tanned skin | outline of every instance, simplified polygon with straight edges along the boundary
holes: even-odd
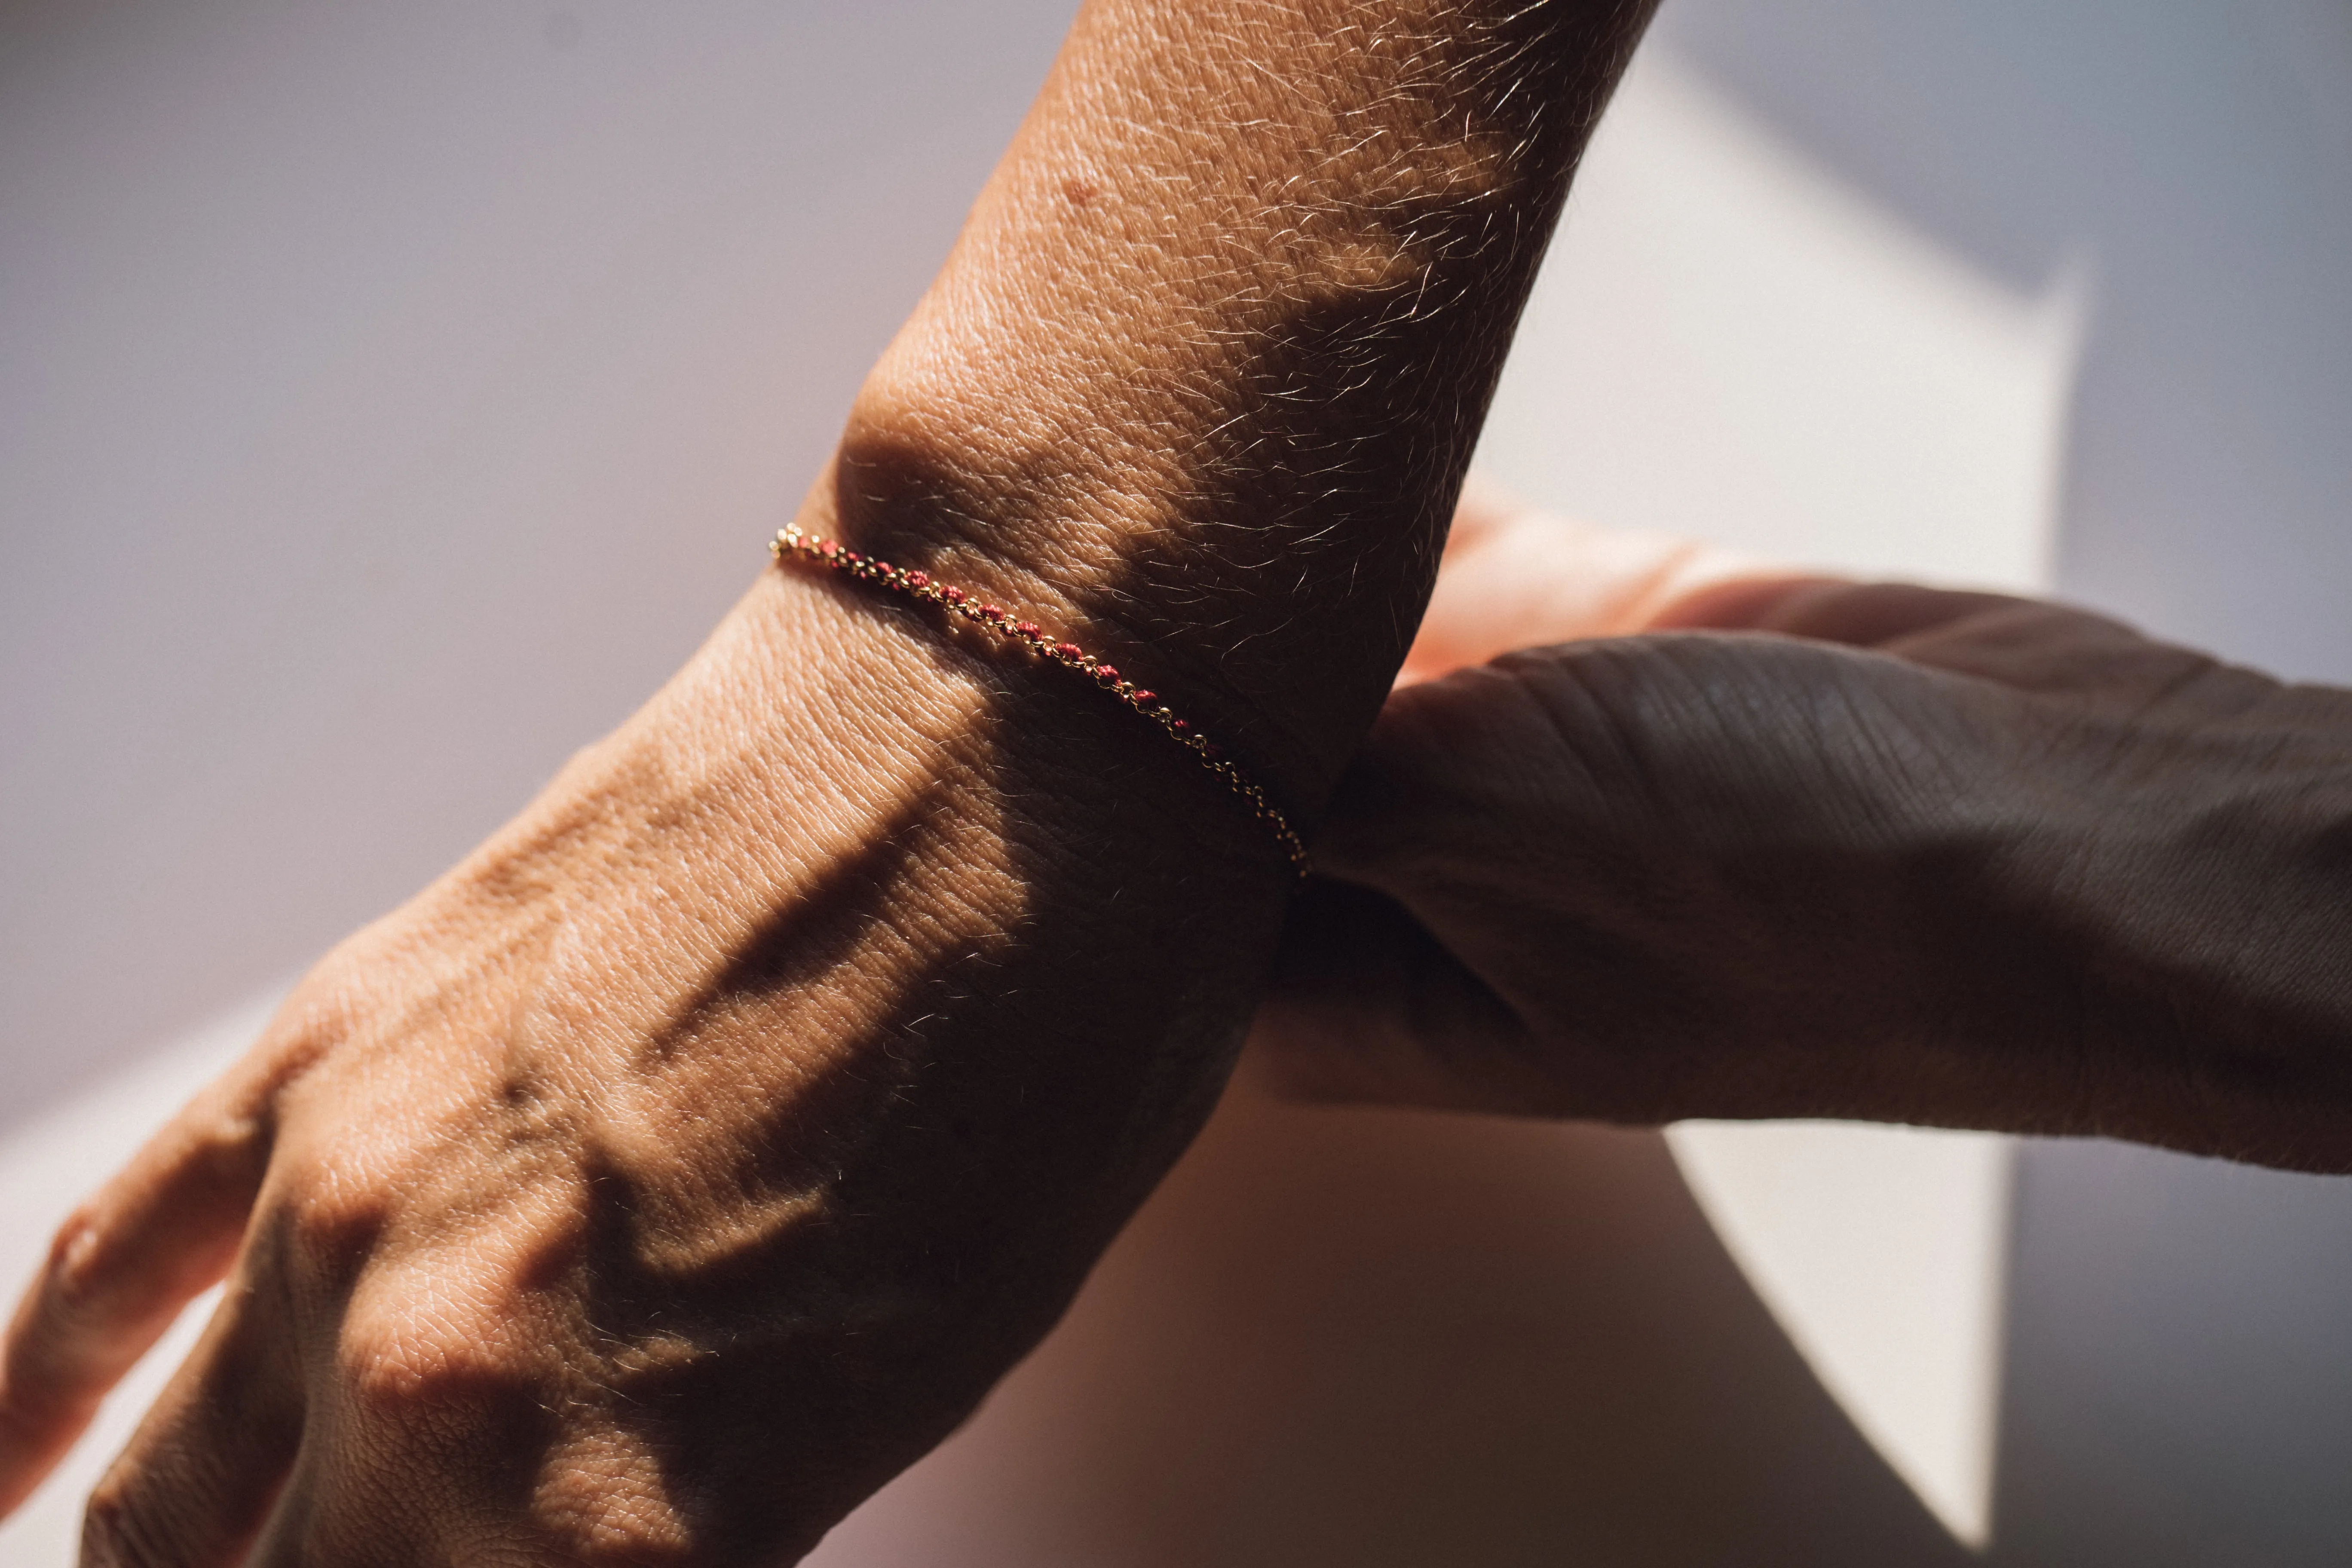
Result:
[[[1094,1258],[1192,1134],[1224,1079],[1276,943],[1294,879],[1257,823],[1161,737],[1059,670],[1013,668],[911,611],[824,576],[767,572],[673,681],[469,858],[320,963],[245,1061],[197,1100],[65,1226],[0,1358],[0,1501],[21,1500],[186,1300],[226,1274],[227,1291],[202,1341],[91,1500],[84,1563],[144,1568],[782,1564],[949,1431],[1057,1317]],[[1175,698],[1309,825],[1375,716],[1421,614],[1462,469],[1574,162],[1647,16],[1647,5],[1561,0],[1099,0],[1088,5],[941,275],[865,386],[799,523],[1022,609]]]

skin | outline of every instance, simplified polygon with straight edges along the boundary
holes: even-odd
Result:
[[[202,1342],[91,1500],[83,1562],[100,1565],[782,1563],[948,1431],[1058,1315],[1095,1256],[1192,1134],[1229,1070],[1294,888],[1272,838],[1181,751],[1061,669],[1017,665],[855,584],[782,569],[765,574],[682,672],[470,858],[323,961],[252,1051],[67,1223],[0,1349],[0,1504],[23,1498],[184,1301],[226,1271],[227,1291]],[[1104,0],[1089,5],[942,274],[866,385],[799,523],[1019,609],[1168,694],[1308,826],[1375,715],[1411,637],[1494,374],[1581,143],[1647,15],[1643,5],[1466,0]]]
[[[1775,574],[1684,544],[1572,528],[1495,498],[1472,498],[1402,686],[1335,798],[1255,1044],[1274,1078],[1298,1096],[1653,1123],[1685,1117],[1832,1116],[2036,1132],[2108,1135],[2299,1170],[2352,1172],[2352,693],[2283,683],[2063,605]]]

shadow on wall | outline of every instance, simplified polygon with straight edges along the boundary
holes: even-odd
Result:
[[[1456,1116],[1303,1110],[1269,1102],[1244,1078],[1199,1142],[1104,1261],[1064,1325],[955,1438],[845,1523],[811,1561],[814,1568],[1020,1568],[1079,1562],[1103,1568],[1713,1568],[1727,1563],[1816,1568],[2320,1568],[2343,1562],[2342,1456],[2352,1451],[2352,1349],[2341,1303],[2352,1298],[2352,1210],[2342,1184],[2087,1142],[2028,1144],[1993,1542],[1981,1558],[1957,1544],[1822,1390],[1710,1231],[1656,1134]]]
[[[1467,1117],[1302,1110],[1271,1103],[1242,1080],[1203,1136],[1105,1260],[1063,1326],[954,1439],[835,1531],[811,1568],[928,1563],[981,1568],[1081,1562],[1108,1568],[1360,1568],[1765,1565],[1863,1568],[1970,1562],[1824,1394],[1709,1231],[1658,1135]]]

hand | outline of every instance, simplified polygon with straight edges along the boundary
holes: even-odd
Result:
[[[1397,691],[1338,795],[1315,854],[1325,879],[1295,911],[1276,994],[1261,1013],[1255,1046],[1276,1080],[1304,1096],[1654,1122],[1686,1117],[1838,1116],[2036,1131],[2104,1133],[2309,1169],[2352,1169],[2352,876],[2339,847],[2352,821],[2352,697],[2281,684],[2075,609],[2011,597],[1768,574],[1733,562],[1562,525],[1486,501],[1451,554],[1409,669],[1434,678]],[[1537,647],[1468,668],[1504,637]]]
[[[772,574],[648,710],[575,762],[521,818],[406,907],[344,944],[310,976],[247,1059],[188,1109],[69,1224],[8,1339],[0,1481],[19,1495],[187,1296],[232,1265],[226,1296],[200,1345],[92,1501],[87,1560],[102,1565],[235,1563],[761,1563],[792,1553],[948,1430],[1044,1329],[1212,1097],[1276,921],[1280,875],[1246,819],[1130,745],[1121,716],[1018,689],[824,582]],[[1233,928],[1180,942],[1134,886],[1186,886]],[[1124,812],[1132,840],[1080,826]]]

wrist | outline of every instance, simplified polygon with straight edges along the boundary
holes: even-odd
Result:
[[[1436,532],[1333,507],[1324,517],[1330,533],[1386,532],[1350,589],[1319,582],[1318,566],[1284,558],[1293,541],[1267,495],[1211,479],[1197,459],[1138,449],[1134,431],[1166,436],[1172,411],[1131,407],[1109,422],[1045,373],[1019,387],[949,383],[928,365],[914,375],[894,351],[862,393],[834,465],[803,504],[796,526],[987,598],[1111,663],[1154,690],[1232,752],[1301,826],[1315,815],[1384,699],[1428,583],[1418,556],[1434,557]],[[1433,515],[1451,490],[1423,484]]]
[[[530,991],[546,999],[596,995],[601,1016],[582,1026],[522,1031],[589,1055],[562,1071],[622,1083],[645,1064],[600,1055],[677,1030],[677,970],[714,974],[709,994],[754,1016],[722,1060],[679,1049],[662,1070],[720,1076],[676,1101],[756,1118],[768,1112],[723,1083],[783,1085],[832,1070],[851,1054],[898,1058],[909,1043],[877,1020],[903,1013],[935,1033],[971,1011],[998,1052],[1049,1057],[1069,1049],[1139,1061],[1209,1053],[1240,1020],[1291,885],[1286,868],[1258,826],[1161,740],[1089,690],[1048,690],[1041,671],[1006,671],[852,586],[771,570],[666,689],[613,735],[581,753],[525,812],[453,873],[436,920],[533,928]],[[985,1005],[937,998],[1024,973]],[[1148,1027],[1132,1019],[1136,997],[1154,997],[1160,1012]],[[650,967],[614,972],[614,953],[658,956]]]
[[[2352,697],[2256,682],[2242,707],[2107,720],[2073,713],[2016,725],[2011,757],[1982,791],[1983,813],[2006,824],[1964,872],[1940,882],[1950,999],[1978,1052],[1998,1060],[2014,1113],[1996,1123],[2028,1131],[2123,1137],[2197,1152],[2328,1171],[2352,1168],[2352,876],[2336,849],[2352,828]]]
[[[861,392],[835,468],[799,519],[804,530],[993,596],[1174,694],[1246,756],[1288,810],[1311,817],[1378,713],[1422,611],[1463,468],[1576,154],[1646,16],[1647,5],[1403,3],[1366,33],[1286,5],[1178,6],[1100,0],[1086,7],[1019,139],[981,196],[950,261]]]
[[[2089,979],[2090,1006],[2105,1055],[2128,1066],[2136,1098],[2157,1129],[2154,1142],[2266,1163],[2336,1170],[2352,1169],[2352,869],[2342,852],[2352,827],[2352,695],[2274,686],[2246,710],[2184,731],[2142,724],[2130,795],[2097,825],[2099,880],[2078,894],[2097,933]]]

